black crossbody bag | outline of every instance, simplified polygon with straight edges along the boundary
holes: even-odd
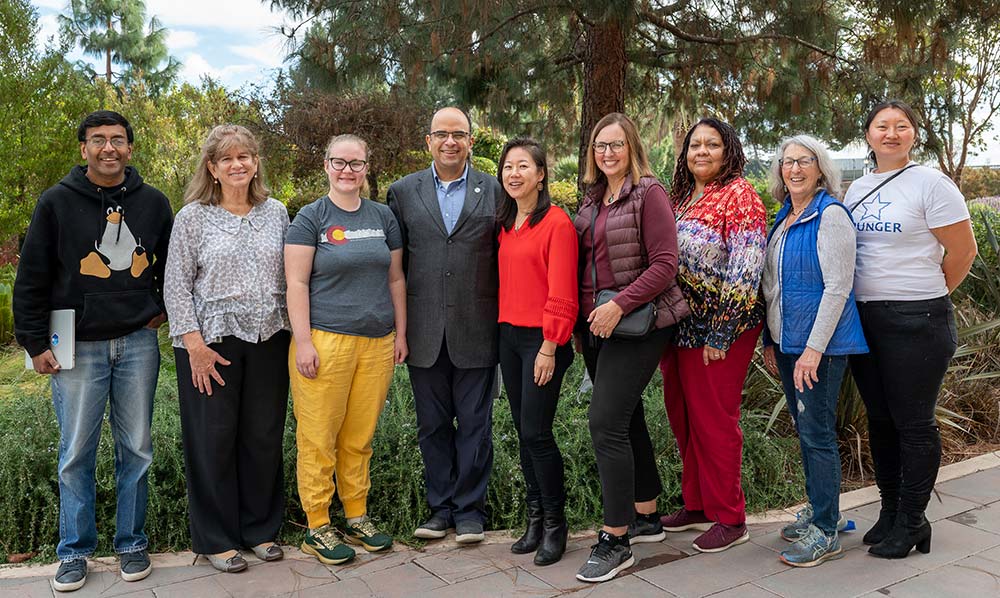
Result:
[[[623,316],[612,332],[612,337],[622,339],[633,340],[645,337],[654,327],[657,315],[657,310],[655,304],[651,302],[638,307],[628,314]],[[600,206],[595,204],[591,224],[592,282],[595,294],[594,298],[595,308],[601,306],[615,297],[617,293],[613,290],[608,289],[597,292],[596,257],[596,250],[595,231],[597,214]]]
[[[853,216],[854,211],[872,195],[885,185],[887,184],[907,170],[918,165],[916,164],[909,164],[894,174],[878,185],[861,198],[861,199],[854,207],[849,210]]]

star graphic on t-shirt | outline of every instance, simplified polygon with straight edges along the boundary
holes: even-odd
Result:
[[[863,209],[863,214],[859,220],[859,222],[869,218],[876,220],[881,220],[881,214],[883,210],[891,204],[891,202],[881,200],[881,193],[879,192],[869,201],[864,202],[861,206]]]

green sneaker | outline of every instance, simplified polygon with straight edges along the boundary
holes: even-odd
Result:
[[[314,555],[319,561],[325,564],[338,565],[351,560],[355,555],[355,551],[341,541],[335,529],[328,524],[314,530],[308,531],[301,547],[303,553]]]
[[[844,555],[837,533],[832,536],[826,536],[823,532],[813,525],[809,525],[804,535],[786,550],[780,553],[780,560],[788,565],[796,567],[813,567],[821,564],[826,561],[839,558]]]
[[[370,518],[366,514],[363,519],[354,525],[347,524],[344,529],[344,535],[346,540],[350,543],[362,546],[366,550],[370,552],[382,551],[391,547],[393,541],[390,536],[378,530]]]
[[[780,534],[783,539],[790,542],[798,541],[808,533],[808,528],[812,523],[814,515],[813,509],[810,503],[806,503],[796,514],[796,520],[782,528]],[[841,514],[837,523],[837,532],[844,531],[847,525],[847,519]]]

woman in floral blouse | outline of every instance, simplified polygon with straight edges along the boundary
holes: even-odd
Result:
[[[257,141],[247,128],[236,125],[215,126],[203,145],[200,164],[185,194],[186,205],[176,216],[166,265],[164,293],[175,354],[193,551],[207,555],[214,568],[233,573],[248,568],[238,549],[248,547],[262,560],[280,560],[284,554],[276,542],[284,509],[282,449],[289,380],[286,363],[290,339],[285,297],[283,245],[289,222],[284,204],[269,198],[262,177]]]
[[[670,197],[677,220],[679,259],[678,280],[692,314],[680,322],[677,337],[661,359],[665,405],[683,462],[682,489],[684,508],[661,519],[665,531],[702,530],[693,547],[702,552],[718,552],[750,539],[745,523],[745,501],[741,486],[742,434],[738,424],[743,383],[762,327],[762,310],[757,301],[765,245],[766,213],[759,196],[742,176],[746,161],[739,138],[731,126],[714,118],[703,118],[687,134],[674,173]]]

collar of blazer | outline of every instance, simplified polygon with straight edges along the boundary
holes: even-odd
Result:
[[[447,231],[438,201],[434,181],[433,173],[430,167],[423,171],[418,181],[418,196],[442,234],[447,237],[456,234],[476,209],[486,194],[486,179],[488,175],[474,169],[470,166],[466,181],[466,192],[462,209],[455,226],[450,235]]]

